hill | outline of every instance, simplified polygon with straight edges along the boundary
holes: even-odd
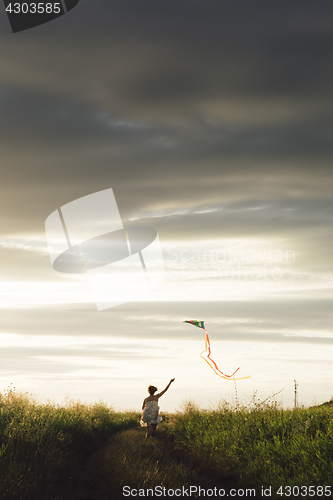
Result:
[[[65,407],[50,404],[42,405],[29,396],[7,391],[0,395],[0,490],[2,499],[49,500],[115,500],[133,495],[156,497],[163,495],[176,496],[198,498],[204,494],[217,498],[229,495],[233,488],[233,498],[263,496],[262,489],[272,498],[287,496],[307,498],[329,496],[330,485],[333,481],[333,410],[331,402],[307,409],[285,410],[268,403],[245,408],[224,404],[212,410],[199,410],[192,403],[176,414],[162,414],[164,421],[159,427],[156,437],[146,440],[144,431],[139,425],[140,414],[135,412],[117,412],[102,403],[90,405],[74,402]]]

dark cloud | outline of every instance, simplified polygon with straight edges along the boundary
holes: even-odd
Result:
[[[333,344],[333,337],[330,337],[332,316],[329,300],[270,300],[261,301],[140,303],[140,307],[133,310],[129,307],[121,306],[100,313],[77,306],[68,311],[68,306],[38,307],[31,309],[2,310],[1,334],[21,334],[22,345],[9,346],[3,345],[1,352],[1,376],[26,377],[70,376],[80,372],[80,380],[85,378],[84,370],[106,368],[111,379],[119,379],[119,362],[141,366],[151,365],[158,367],[158,363],[168,360],[169,366],[174,366],[188,359],[189,354],[180,350],[172,359],[164,341],[170,340],[170,349],[177,348],[178,342],[204,341],[204,331],[182,322],[184,318],[204,318],[216,353],[230,349],[230,343],[240,342],[248,360],[263,358],[266,347],[275,361],[295,363],[290,356],[290,346],[312,345],[324,348]],[[315,352],[310,360],[303,360],[309,369],[319,361]],[[51,335],[63,338],[65,342],[62,346],[52,345]],[[34,345],[25,345],[25,340],[33,341]],[[71,340],[66,346],[66,339],[69,335]],[[89,343],[83,344],[85,338],[89,338]],[[39,336],[41,340],[40,346],[36,341]],[[280,345],[278,353],[273,350]],[[92,341],[94,334],[98,340]],[[46,344],[46,336],[51,344]],[[107,362],[107,368],[102,364]],[[103,378],[108,379],[107,373]]]
[[[68,14],[47,25],[15,35],[2,34],[2,44],[0,85],[1,179],[1,223],[5,233],[42,232],[45,217],[57,207],[76,198],[110,186],[114,188],[123,217],[133,217],[136,212],[178,207],[193,210],[200,206],[215,206],[274,201],[279,207],[310,198],[331,200],[332,173],[332,54],[333,36],[330,24],[331,5],[326,1],[314,6],[309,2],[267,4],[263,2],[255,6],[244,1],[236,5],[219,2],[127,0],[123,2],[83,1]],[[267,210],[263,219],[260,211],[250,215],[228,215],[228,220],[196,216],[193,225],[187,217],[172,222],[177,237],[177,228],[199,228],[214,234],[218,223],[229,228],[226,232],[279,231],[276,225],[303,228],[320,215],[313,205],[305,207],[303,218]]]
[[[3,235],[34,233],[43,236],[45,218],[59,206],[92,192],[113,187],[123,220],[157,227],[162,241],[238,237],[283,241],[286,247],[296,249],[297,261],[304,272],[331,273],[332,225],[331,221],[333,174],[331,163],[333,149],[332,56],[333,52],[332,7],[330,2],[286,1],[271,3],[171,0],[125,0],[118,2],[81,0],[78,7],[62,18],[42,27],[15,35],[8,33],[6,20],[1,19],[0,122],[1,151],[0,222]],[[250,319],[246,327],[234,322],[224,338],[257,342],[297,342],[327,344],[332,341],[319,332],[331,328],[330,302],[304,300],[279,303],[227,303],[228,314]],[[125,337],[153,339],[158,331],[163,337],[186,338],[187,332],[155,318],[161,311],[151,306],[150,323],[137,325],[130,317],[113,310],[104,314],[47,309],[20,312],[3,311],[2,332],[67,335],[71,328],[73,335],[87,336],[96,331],[102,336],[110,336],[110,316]],[[53,272],[47,254],[1,245],[1,279],[17,278],[66,282]],[[165,314],[213,317],[219,305],[182,305]],[[288,330],[307,330],[317,335],[289,335]],[[202,332],[193,329],[189,336],[200,339]]]
[[[144,302],[135,304],[138,310],[127,309],[121,306],[99,313],[95,310],[80,306],[69,308],[65,305],[3,310],[1,332],[25,335],[54,335],[81,339],[94,336],[107,339],[123,337],[125,343],[110,347],[107,343],[76,347],[74,342],[74,350],[81,355],[90,348],[92,355],[117,356],[128,349],[129,355],[142,347],[141,341],[146,341],[147,352],[154,346],[158,345],[158,339],[201,340],[203,333],[201,329],[182,324],[185,318],[207,318],[206,323],[212,337],[216,341],[234,341],[291,343],[289,342],[324,343],[331,344],[333,340],[329,335],[331,331],[332,313],[330,307],[331,299],[286,299],[270,298],[266,300],[255,301],[199,302],[174,302],[154,303]],[[70,355],[72,349],[70,345],[66,354]],[[154,344],[149,343],[154,338]]]
[[[147,346],[146,353],[139,351],[135,351],[136,347],[134,343],[128,348],[121,350],[102,345],[95,346],[93,345],[84,346],[80,345],[72,345],[64,347],[51,346],[35,347],[2,347],[0,355],[1,363],[0,376],[14,374],[15,376],[30,373],[37,375],[48,374],[59,374],[63,373],[72,374],[81,369],[87,369],[92,362],[98,367],[99,363],[108,362],[107,368],[113,375],[116,368],[114,361],[125,361],[131,363],[138,361],[148,362],[149,358],[149,346]],[[154,358],[163,358],[154,353]]]

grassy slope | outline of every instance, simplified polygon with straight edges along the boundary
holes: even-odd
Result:
[[[226,406],[214,411],[200,411],[190,407],[188,411],[175,417],[171,429],[175,447],[185,450],[199,462],[205,463],[210,470],[220,478],[229,478],[239,486],[250,487],[272,486],[275,491],[281,486],[322,485],[331,485],[333,481],[333,410],[331,405],[324,405],[315,408],[291,410],[276,409],[273,405],[267,405],[263,408],[233,411]]]
[[[102,442],[113,433],[137,425],[139,413],[118,413],[99,403],[90,406],[74,402],[67,407],[37,404],[34,400],[23,395],[16,395],[12,390],[0,395],[0,499],[26,499],[61,500],[71,489],[71,480],[82,460],[100,447]]]
[[[66,408],[38,404],[31,399],[9,392],[0,396],[0,498],[7,499],[61,500],[85,498],[110,499],[122,498],[122,487],[126,485],[133,488],[161,486],[175,488],[197,485],[203,487],[252,487],[290,485],[328,485],[333,483],[333,409],[331,405],[293,411],[269,406],[235,410],[225,405],[213,411],[200,411],[190,405],[181,413],[171,415],[159,427],[156,439],[145,440],[143,429],[139,428],[139,413],[117,413],[102,404],[86,405],[75,403]],[[93,486],[91,493],[78,494],[76,485],[79,470],[81,482],[88,476]]]

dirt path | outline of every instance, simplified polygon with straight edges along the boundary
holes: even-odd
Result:
[[[98,483],[95,472],[92,466],[93,460],[94,455],[93,455],[79,464],[71,480],[71,487],[72,493],[65,493],[63,500],[98,500],[101,498],[98,486]],[[113,497],[109,497],[110,499]]]
[[[157,433],[156,437],[146,440],[144,430],[140,428],[120,432],[111,437],[96,453],[83,463],[74,478],[74,494],[66,498],[66,500],[116,500],[124,499],[123,488],[131,489],[163,487],[174,490],[195,486],[207,489],[215,487],[219,489],[223,488],[228,489],[232,486],[210,475],[203,465],[201,467],[196,464],[187,456],[174,448],[166,427],[161,426]],[[191,498],[197,498],[194,493]],[[150,493],[149,497],[154,498]]]

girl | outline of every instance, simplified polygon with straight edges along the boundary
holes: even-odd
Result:
[[[155,395],[157,388],[151,385],[147,388],[150,395],[144,399],[142,407],[143,413],[140,422],[141,426],[147,426],[147,431],[146,438],[150,437],[151,434],[154,437],[157,425],[163,420],[159,416],[159,412],[158,399],[167,391],[171,384],[175,380],[173,377],[170,381],[164,390],[159,393]]]

